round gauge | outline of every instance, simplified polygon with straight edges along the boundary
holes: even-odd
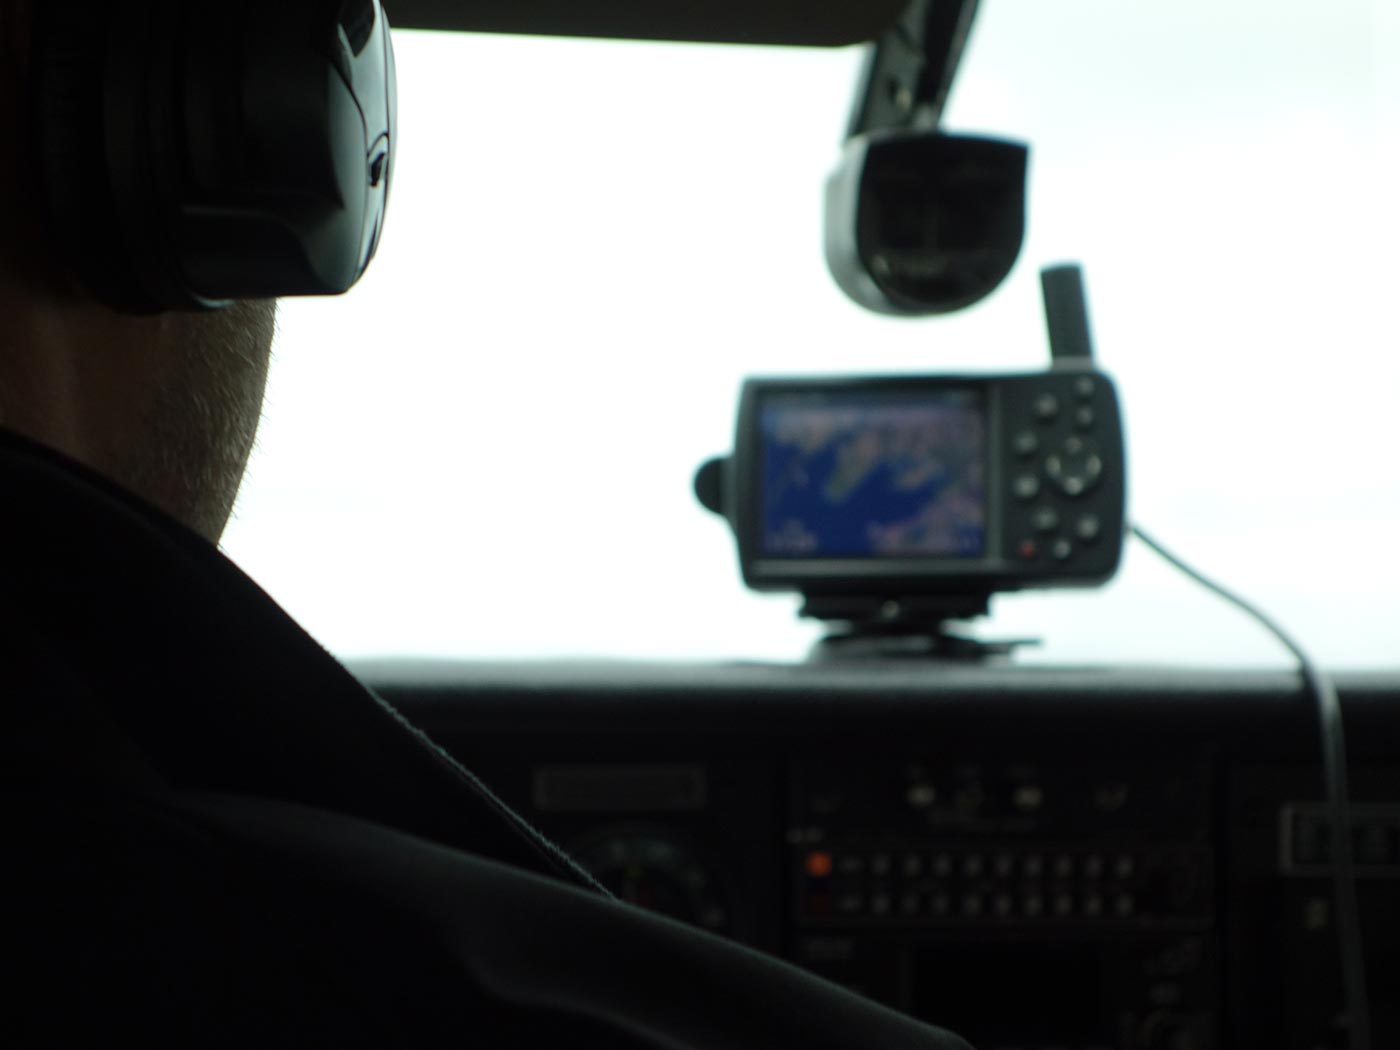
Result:
[[[718,885],[690,850],[665,834],[642,832],[612,834],[581,845],[573,853],[579,864],[619,899],[647,910],[718,933],[727,932],[730,917]]]

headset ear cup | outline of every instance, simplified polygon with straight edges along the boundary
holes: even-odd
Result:
[[[111,179],[104,108],[110,18],[117,5],[101,0],[40,0],[36,5],[31,67],[32,135],[40,168],[44,214],[57,261],[75,276],[89,293],[109,306],[129,312],[152,312],[158,308],[141,286],[131,259]]]
[[[389,195],[395,132],[393,62],[388,23],[377,0],[364,0],[363,11],[338,0],[245,0],[233,5],[201,0],[36,0],[31,79],[33,140],[53,254],[93,297],[122,312],[218,309],[239,298],[337,294],[354,285],[372,257]],[[349,31],[362,46],[357,54],[349,44]]]

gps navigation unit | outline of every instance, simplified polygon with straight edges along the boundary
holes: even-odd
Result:
[[[1110,378],[1089,366],[1015,375],[748,380],[742,391],[734,455],[713,468],[707,505],[726,516],[735,530],[744,582],[758,590],[798,590],[809,598],[844,595],[885,602],[940,595],[975,599],[1018,588],[1100,584],[1115,574],[1121,557],[1125,515],[1124,443],[1117,393]]]

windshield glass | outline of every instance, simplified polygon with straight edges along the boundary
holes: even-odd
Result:
[[[371,275],[345,299],[285,303],[263,431],[225,550],[337,655],[796,659],[821,631],[796,617],[796,597],[754,595],[741,585],[731,530],[697,504],[690,485],[697,465],[732,448],[737,397],[743,376],[1041,370],[1048,362],[1037,271],[1068,259],[1085,264],[1100,365],[1119,382],[1129,449],[1129,515],[1189,560],[1264,605],[1332,667],[1394,667],[1400,647],[1400,438],[1392,407],[1400,390],[1396,276],[1400,37],[1390,2],[1013,0],[985,3],[945,120],[948,130],[1018,138],[1032,144],[1027,244],[1012,278],[976,308],[932,321],[880,318],[850,303],[827,275],[822,249],[823,185],[838,156],[862,56],[859,49],[830,51],[399,33],[401,135],[389,231]],[[1043,639],[1022,660],[1267,665],[1286,660],[1257,628],[1130,544],[1119,577],[1103,590],[1000,596],[978,634]]]

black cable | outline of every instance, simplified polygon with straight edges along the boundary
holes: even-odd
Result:
[[[1129,528],[1133,536],[1182,573],[1256,620],[1279,640],[1298,661],[1304,680],[1316,704],[1322,745],[1326,801],[1331,829],[1333,886],[1350,1050],[1371,1050],[1370,1020],[1352,842],[1344,729],[1339,697],[1331,680],[1281,626],[1254,605],[1193,569],[1134,524]]]

